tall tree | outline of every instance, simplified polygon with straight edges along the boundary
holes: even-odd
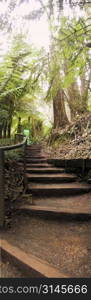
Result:
[[[5,126],[3,127],[4,122],[3,124],[2,122],[2,129],[4,130],[4,134],[6,137],[6,129],[7,127],[8,137],[10,137],[11,130],[12,118],[18,108],[22,106],[21,99],[28,93],[32,94],[30,98],[35,96],[36,90],[38,93],[40,82],[39,84],[39,79],[46,61],[46,57],[42,59],[41,51],[37,51],[33,48],[25,43],[22,37],[21,36],[17,36],[13,41],[13,45],[10,50],[1,64],[0,81],[1,82],[0,87],[0,104],[1,110],[4,106],[5,110],[5,115],[7,111],[7,118],[5,122]]]

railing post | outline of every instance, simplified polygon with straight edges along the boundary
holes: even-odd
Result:
[[[24,145],[24,185],[26,191],[27,189],[27,183],[26,170],[26,151],[27,143],[27,139]]]
[[[5,211],[4,196],[4,152],[1,148],[0,150],[0,227],[3,227],[5,219]]]

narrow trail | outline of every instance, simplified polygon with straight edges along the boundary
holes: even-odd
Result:
[[[27,146],[26,153],[26,170],[27,186],[26,197],[18,202],[17,205],[13,219],[12,228],[3,233],[1,242],[2,270],[2,277],[4,277],[8,267],[8,277],[12,276],[13,277],[52,277],[60,278],[83,277],[91,277],[91,238],[90,240],[91,232],[91,185],[80,182],[78,177],[74,174],[66,173],[64,168],[58,168],[48,163],[47,157],[42,145],[34,145],[30,146]],[[21,167],[23,162],[21,159],[19,162],[19,167]],[[12,269],[12,275],[11,272],[11,267]]]
[[[63,215],[71,217],[72,216],[82,218],[89,218],[91,215],[91,201],[87,200],[83,195],[85,195],[91,191],[91,185],[89,184],[79,182],[79,178],[74,174],[69,174],[65,172],[65,169],[61,168],[55,168],[52,164],[48,164],[46,155],[43,150],[43,148],[39,145],[27,146],[26,157],[26,175],[28,184],[27,191],[28,194],[32,194],[32,201],[33,205],[26,205],[26,203],[18,209],[22,211],[31,212],[35,214],[39,213],[46,214],[52,215],[60,217]]]

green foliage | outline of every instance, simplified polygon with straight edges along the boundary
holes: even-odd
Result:
[[[46,57],[43,57],[43,52],[35,50],[32,46],[27,44],[24,40],[25,37],[21,36],[16,36],[14,40],[12,41],[12,45],[11,49],[3,59],[1,63],[0,82],[0,99],[1,119],[1,123],[3,119],[4,119],[10,122],[10,119],[12,123],[12,120],[13,116],[17,115],[26,114],[26,120],[28,115],[31,115],[32,110],[31,105],[41,91],[41,86],[39,78],[40,78],[42,73],[43,65],[45,66],[46,61]]]
[[[0,146],[14,145],[14,139],[4,138],[6,139],[2,138],[4,139],[0,139]]]
[[[16,149],[14,150],[6,151],[5,158],[7,160],[13,160],[18,161],[22,156],[23,158],[23,150],[21,149]]]
[[[67,101],[72,112],[79,112],[79,113],[88,109],[88,97],[91,77],[90,73],[91,63],[91,52],[87,46],[88,41],[91,40],[91,24],[87,18],[80,18],[80,16],[78,21],[75,17],[70,19],[66,17],[61,17],[60,23],[57,28],[53,33],[53,37],[49,62],[48,73],[48,79],[49,85],[48,90],[46,96],[46,100],[49,101],[53,99],[57,94],[57,90],[64,90],[65,98]],[[81,91],[78,84],[78,83],[78,78],[81,86]],[[81,81],[84,76],[84,83]]]
[[[48,124],[47,126],[46,124],[43,128],[43,138],[45,138],[49,137],[49,136],[51,133],[52,128],[52,124]]]
[[[69,107],[73,114],[80,112],[89,108],[90,110],[90,100],[88,105],[90,78],[89,71],[91,67],[91,54],[87,45],[91,39],[91,29],[90,18],[86,17],[73,18],[63,17],[59,18],[59,22],[55,25],[54,7],[54,1],[47,0],[45,4],[39,0],[40,5],[39,16],[40,16],[45,12],[49,21],[50,41],[50,47],[48,55],[43,49],[39,50],[35,49],[30,43],[26,42],[26,36],[18,34],[11,39],[11,46],[5,56],[4,54],[0,63],[0,123],[4,127],[7,121],[7,126],[12,121],[12,134],[14,134],[17,129],[17,123],[18,117],[22,117],[22,122],[23,128],[27,127],[27,120],[29,115],[31,117],[30,128],[32,131],[32,119],[34,119],[35,132],[36,134],[33,133],[33,140],[48,135],[51,129],[43,125],[43,120],[37,111],[37,98],[45,99],[48,102],[53,100],[56,96],[58,91],[63,90],[65,95],[63,101],[66,99],[68,103]],[[84,77],[83,92],[80,91],[77,81],[79,79],[82,86],[82,77]],[[11,0],[9,10],[10,8],[11,13],[16,5],[14,0],[14,6],[11,6]],[[34,14],[30,13],[30,17],[36,17],[36,9]],[[60,8],[58,13],[60,16]],[[58,3],[56,0],[55,5]],[[42,105],[42,99],[41,101],[41,107]]]

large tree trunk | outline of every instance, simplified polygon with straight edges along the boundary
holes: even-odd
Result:
[[[35,121],[33,117],[32,118],[32,138],[36,137],[35,136]]]
[[[13,100],[12,96],[8,96],[7,100],[8,104],[8,120],[7,124],[8,122],[7,127],[7,137],[10,138],[11,138],[11,133],[12,119],[14,111],[14,98]]]
[[[74,120],[74,118],[77,116],[75,115],[80,113],[82,108],[81,97],[79,88],[77,83],[75,80],[75,83],[74,81],[68,89],[68,102],[70,107],[71,113],[71,119]]]
[[[21,117],[19,117],[18,120],[17,133],[18,134],[22,134],[22,128],[21,121]]]
[[[3,132],[3,137],[6,138],[7,134],[7,120],[4,125]]]
[[[57,94],[56,95],[53,100],[53,104],[54,120],[54,128],[58,128],[64,125],[69,122],[66,114],[65,107],[64,92],[63,90],[58,90]]]
[[[11,119],[9,123],[8,122],[7,133],[7,137],[10,138],[11,138],[11,123],[12,125]]]
[[[0,138],[2,138],[2,132],[3,128],[2,124],[0,124]]]
[[[90,70],[88,80],[86,80],[86,74],[82,74],[84,75],[80,77],[81,81],[81,105],[84,111],[86,111],[88,109],[87,100],[88,102],[88,97],[89,89],[91,81],[91,66],[89,65]]]

